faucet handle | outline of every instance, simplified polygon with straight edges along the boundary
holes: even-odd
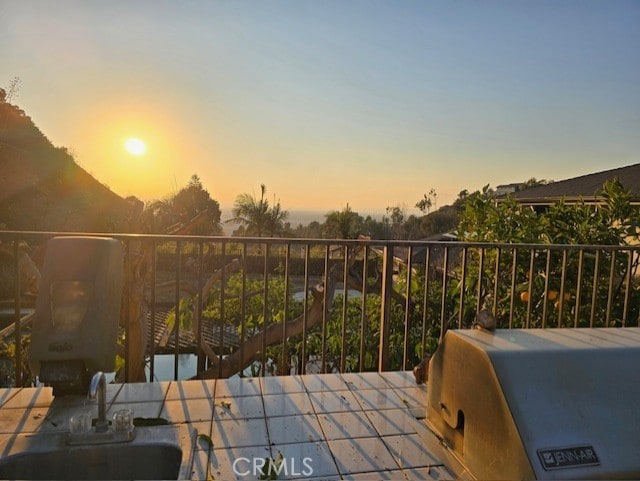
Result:
[[[122,409],[115,412],[113,416],[113,426],[116,432],[126,432],[134,430],[134,417],[132,409]]]
[[[91,429],[91,418],[90,414],[86,413],[82,413],[75,416],[72,416],[69,421],[69,425],[70,433],[75,434],[79,434],[88,433]]]

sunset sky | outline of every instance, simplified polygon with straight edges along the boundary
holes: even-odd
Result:
[[[228,209],[240,192],[259,192],[261,182],[289,209],[340,210],[347,204],[360,213],[380,212],[390,205],[407,205],[410,214],[418,211],[412,206],[432,187],[438,192],[438,205],[452,202],[461,190],[526,180],[531,177],[557,180],[640,162],[640,1],[448,1],[249,0],[227,1],[0,1],[0,87],[7,89],[16,75],[21,81],[12,102],[22,107],[54,145],[70,148],[79,164],[120,195],[135,195],[146,200],[165,197],[186,184],[192,174],[198,174],[213,197]],[[129,137],[143,140],[147,151],[135,156],[123,147]]]

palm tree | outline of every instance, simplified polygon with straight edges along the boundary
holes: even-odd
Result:
[[[261,183],[261,195],[259,200],[255,195],[250,195],[246,193],[241,194],[237,197],[232,210],[233,218],[229,221],[241,224],[243,235],[252,236],[273,236],[278,234],[284,230],[285,222],[288,216],[288,212],[282,209],[279,201],[274,200],[274,205],[270,207],[269,202],[265,197],[266,193],[266,186]]]

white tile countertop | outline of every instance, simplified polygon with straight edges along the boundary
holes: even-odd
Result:
[[[107,418],[122,408],[132,409],[135,417],[164,418],[173,424],[190,423],[199,433],[191,479],[244,480],[259,479],[261,465],[265,458],[281,459],[279,479],[295,478],[333,480],[396,479],[400,480],[451,479],[455,477],[444,467],[442,447],[424,424],[426,387],[416,385],[412,372],[387,372],[383,373],[337,374],[163,382],[141,384],[110,384],[107,388]],[[16,434],[68,430],[69,418],[81,409],[97,416],[97,404],[80,397],[53,398],[51,388],[0,389],[0,438],[6,439]]]

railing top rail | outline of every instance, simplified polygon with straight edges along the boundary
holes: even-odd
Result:
[[[426,247],[430,246],[443,247],[457,247],[497,249],[509,250],[514,249],[543,250],[598,250],[611,251],[615,250],[632,251],[640,251],[640,245],[600,245],[566,244],[524,243],[501,243],[454,241],[404,240],[356,239],[285,238],[273,237],[204,236],[200,235],[137,234],[133,233],[89,232],[45,231],[28,231],[0,230],[0,238],[22,239],[32,237],[75,236],[104,237],[110,237],[125,241],[130,240],[178,241],[193,242],[271,244],[324,245],[338,246],[359,245],[377,247],[393,246],[398,247]]]

